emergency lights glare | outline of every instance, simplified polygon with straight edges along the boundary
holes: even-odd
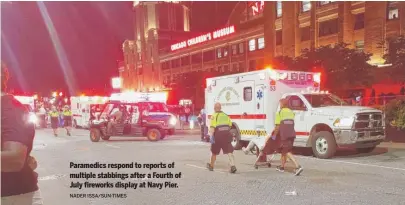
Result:
[[[209,33],[203,34],[199,36],[171,45],[171,51],[175,51],[180,49],[188,47],[201,43],[209,41],[235,33],[235,27],[232,25]]]
[[[122,84],[121,78],[119,77],[115,77],[111,79],[113,80],[111,81],[113,89],[117,89],[121,88]]]
[[[321,73],[316,73],[318,74],[314,74],[313,78],[315,82],[320,83],[321,79]]]

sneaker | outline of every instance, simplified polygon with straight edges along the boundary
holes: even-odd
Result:
[[[295,169],[295,176],[299,176],[302,172],[303,171],[303,167],[299,166],[299,167]]]
[[[237,170],[235,166],[231,166],[230,173],[234,174]]]
[[[210,163],[206,163],[208,164],[206,166],[209,171],[213,171],[213,168]]]
[[[242,150],[246,156],[247,154],[248,156],[249,150],[246,149],[248,148],[242,148]]]
[[[277,165],[276,170],[280,172],[284,172],[285,171],[284,167],[278,166]]]

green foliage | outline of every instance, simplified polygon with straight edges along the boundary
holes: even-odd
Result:
[[[367,63],[370,59],[371,55],[354,49],[348,48],[348,45],[343,43],[338,43],[334,45],[322,46],[314,50],[304,49],[301,56],[300,56],[291,61],[286,57],[282,57],[276,58],[276,65],[279,64],[288,65],[286,66],[293,70],[322,72],[327,79],[323,78],[324,86],[328,89],[343,89],[366,85],[366,86],[370,85],[373,79],[369,69],[375,68],[373,66]]]
[[[394,80],[399,81],[405,81],[405,37],[404,35],[393,38],[391,38],[387,39],[386,53],[383,57],[385,61],[386,64],[392,64],[393,69],[390,73]]]
[[[385,111],[385,115],[387,122],[388,122],[393,126],[401,129],[405,129],[405,98],[399,98],[401,99],[396,99],[389,102],[386,106],[384,110]]]

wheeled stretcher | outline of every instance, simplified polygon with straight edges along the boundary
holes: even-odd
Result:
[[[262,149],[259,149],[256,145],[256,154],[257,158],[254,164],[254,168],[256,169],[260,166],[267,165],[265,166],[271,167],[271,163],[274,158],[275,154],[279,153],[280,142],[279,137],[276,137],[276,139],[269,138]]]

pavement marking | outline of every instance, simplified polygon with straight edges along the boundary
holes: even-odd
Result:
[[[195,165],[191,164],[184,164],[187,166],[194,167],[195,168],[207,170],[207,168],[205,167]],[[216,169],[215,168],[213,172],[216,172],[224,174],[228,172],[226,172],[221,170],[222,171],[219,171]]]
[[[397,170],[401,171],[405,171],[405,168],[392,167],[370,164],[363,163],[353,162],[339,160],[321,159],[310,157],[301,156],[298,158],[304,158],[314,160],[325,161],[329,162],[342,163],[354,165],[364,166],[369,167],[374,167],[386,169]]]
[[[116,148],[120,148],[121,147],[109,144],[105,144],[105,146]]]

